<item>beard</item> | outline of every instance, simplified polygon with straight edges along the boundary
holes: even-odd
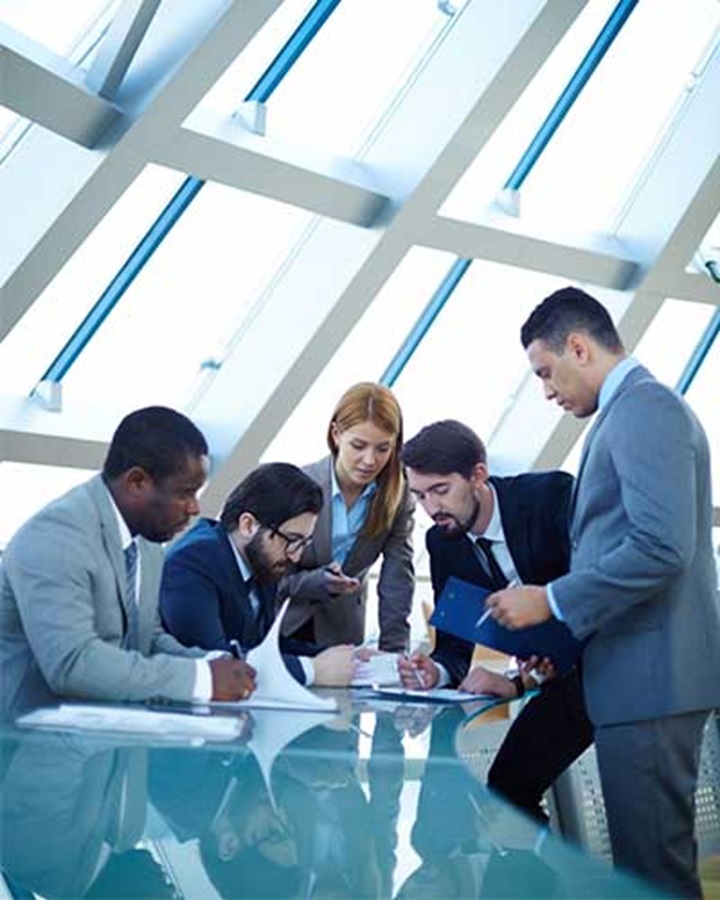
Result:
[[[439,513],[432,517],[434,522],[447,533],[452,534],[463,534],[469,531],[477,520],[479,516],[481,508],[480,501],[474,498],[472,510],[468,517],[462,519],[450,513]],[[444,524],[439,520],[451,520],[455,525]]]
[[[291,564],[287,559],[282,561],[274,562],[270,559],[262,543],[263,530],[259,530],[244,547],[246,557],[253,574],[258,581],[265,583],[274,583],[280,580],[291,568]]]

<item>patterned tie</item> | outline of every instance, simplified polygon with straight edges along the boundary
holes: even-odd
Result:
[[[139,613],[136,592],[138,557],[138,547],[134,540],[124,551],[126,572],[127,621],[127,631],[125,639],[125,649],[139,650]]]
[[[476,540],[476,546],[478,550],[478,557],[489,580],[493,589],[498,590],[507,586],[508,580],[496,559],[492,549],[492,541],[483,537],[478,537]]]

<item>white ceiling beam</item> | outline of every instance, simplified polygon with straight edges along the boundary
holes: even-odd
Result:
[[[476,224],[440,216],[436,216],[421,228],[417,243],[456,254],[464,259],[482,259],[530,269],[575,280],[584,280],[592,284],[621,290],[638,279],[638,265],[625,251],[620,241],[610,236],[590,235],[561,240],[540,237],[524,230],[522,224],[511,218],[494,217],[491,224]]]
[[[254,466],[273,437],[403,257],[418,233],[417,220],[434,214],[460,176],[585,5],[564,0],[499,5],[491,0],[471,0],[457,15],[445,37],[406,88],[388,120],[379,127],[363,158],[382,192],[403,208],[385,225],[370,230],[352,229],[341,223],[324,220],[315,222],[275,283],[268,288],[231,353],[199,399],[192,413],[212,442],[215,472],[202,498],[203,509],[215,512],[237,479]],[[253,391],[242,389],[251,372]]]
[[[98,95],[110,99],[114,97],[160,4],[160,0],[124,0],[114,17],[89,70],[85,81],[86,87]]]
[[[291,204],[321,215],[362,226],[372,226],[388,201],[387,197],[376,190],[369,168],[354,160],[331,156],[313,149],[255,135],[228,116],[223,118],[213,112],[196,115],[155,150],[153,157],[156,162],[201,178]]]
[[[146,149],[158,137],[179,126],[231,62],[277,8],[282,0],[205,0],[201,3],[162,4],[117,93],[116,101],[126,114],[121,133],[112,135],[112,146],[90,152],[47,132],[32,129],[0,168],[0,195],[15,215],[0,217],[0,286],[4,292],[0,313],[0,340],[4,337],[74,251],[128,187],[147,162]]]
[[[83,147],[93,147],[120,115],[118,108],[83,86],[84,73],[59,56],[0,22],[0,103],[41,126]]]

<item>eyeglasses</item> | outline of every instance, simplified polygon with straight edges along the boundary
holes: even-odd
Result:
[[[302,551],[313,543],[313,536],[288,535],[278,528],[270,528],[272,536],[276,535],[285,541],[285,550],[287,554],[295,554]]]

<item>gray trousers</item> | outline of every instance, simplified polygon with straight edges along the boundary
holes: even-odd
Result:
[[[645,721],[597,727],[595,731],[595,745],[614,861],[616,866],[638,874],[674,897],[701,897],[701,887],[697,871],[697,846],[694,834],[695,798],[704,725],[709,715],[709,710]]]

